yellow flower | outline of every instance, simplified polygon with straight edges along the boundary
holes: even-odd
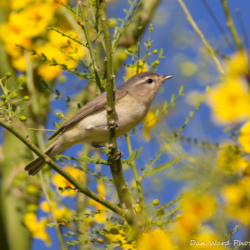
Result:
[[[213,108],[214,112],[213,117],[214,121],[219,124],[228,124],[243,121],[247,119],[249,111],[249,97],[247,88],[244,81],[240,78],[234,78],[229,82],[225,83],[221,83],[213,88],[210,92],[207,97],[207,102],[209,106]]]
[[[172,245],[170,240],[168,236],[160,229],[156,229],[151,233],[144,233],[138,241],[137,246],[137,250],[171,250],[176,248]]]
[[[17,46],[14,44],[17,44],[26,48],[29,48],[31,43],[31,41],[29,37],[24,36],[22,32],[13,25],[9,23],[3,23],[0,27],[0,37],[4,44],[6,50],[8,54],[9,54],[13,57],[17,58],[18,57],[22,54],[21,52],[17,50]]]
[[[202,221],[206,221],[209,217],[214,211],[216,206],[216,203],[214,197],[210,196],[198,196],[194,195],[186,198],[183,202],[183,211],[177,224],[176,225],[176,231],[181,239],[184,240],[189,239],[191,235],[193,235],[196,231],[199,225]]]
[[[250,209],[249,211],[250,203],[250,182],[249,178],[245,178],[243,181],[239,181],[239,182],[235,184],[229,185],[223,188],[222,192],[222,196],[226,202],[225,210],[230,217],[234,219],[240,220],[242,223],[246,223],[250,226]]]
[[[52,67],[54,66],[50,66],[50,64],[41,64],[43,65],[39,66],[38,70],[38,74],[47,80],[52,80],[54,79],[62,73],[62,69],[58,66]]]
[[[20,55],[20,56],[16,58],[12,58],[12,64],[15,69],[25,72],[23,71],[26,71],[26,61],[24,55]]]
[[[248,64],[245,56],[244,53],[240,52],[233,55],[229,60],[226,65],[226,70],[229,76],[232,77],[237,77],[241,75],[246,75],[248,72]]]
[[[57,172],[52,178],[53,183],[55,184],[57,188],[60,187],[64,188],[70,186],[71,188],[75,188],[69,181],[59,174]],[[71,167],[65,167],[64,170],[66,171],[74,177],[77,181],[81,183],[83,178],[83,174],[82,171],[75,169]],[[71,196],[75,196],[76,194],[76,192],[75,191],[71,189],[70,191],[66,191],[62,193],[59,193],[63,196],[67,196],[69,195]]]
[[[238,154],[233,150],[230,147],[230,143],[224,143],[220,146],[225,149],[223,149],[218,152],[218,159],[217,157],[218,166],[223,169],[228,173],[230,174],[234,173],[238,174],[242,174],[242,166],[244,162],[244,159]],[[232,147],[234,147],[233,144]]]
[[[155,125],[159,123],[159,119],[154,119],[155,117],[155,112],[151,111],[149,111],[146,117],[143,121],[143,122],[145,125],[143,132],[144,135],[147,141],[151,140],[150,139],[150,132],[155,126]]]
[[[52,206],[57,222],[61,222],[62,220],[67,218],[72,217],[73,214],[71,210],[64,206],[62,207],[58,207],[56,203],[53,200],[52,202]],[[45,212],[49,213],[50,212],[50,208],[47,202],[48,201],[43,201],[40,205],[42,210]]]
[[[49,222],[48,219],[42,218],[38,223],[36,216],[36,215],[37,214],[29,212],[31,213],[26,213],[24,216],[24,223],[31,233],[33,238],[37,238],[43,240],[46,244],[47,245],[51,245],[51,242],[49,236],[46,232],[46,224]]]
[[[243,149],[244,150],[248,153],[250,153],[250,121],[248,121],[241,127],[240,132],[240,134],[238,140],[241,145]]]
[[[105,190],[105,186],[103,182],[104,181],[99,180],[97,186],[97,192],[100,197],[105,198],[106,193]],[[101,213],[95,215],[94,220],[96,223],[100,224],[104,224],[106,221],[106,216],[105,212],[101,212]],[[96,207],[96,210],[106,210],[106,207],[101,204],[97,202],[92,199],[88,199],[88,204]]]
[[[149,66],[145,63],[143,66],[143,61],[140,60],[138,64],[138,73],[140,73],[145,72],[149,70]],[[127,78],[131,78],[134,74],[135,76],[137,71],[137,66],[133,66],[135,67],[131,67],[127,68],[129,67],[126,68],[127,72],[126,76]]]
[[[37,3],[35,4],[29,5],[25,8],[19,12],[11,12],[9,16],[9,24],[14,26],[16,30],[20,31],[24,37],[36,37],[46,32],[46,28],[52,19],[54,15],[54,9],[50,4],[42,3]]]
[[[15,10],[24,8],[28,6],[31,2],[33,0],[21,0],[23,1],[17,0],[12,0],[11,3],[11,9]]]
[[[124,234],[125,233],[121,230],[117,230],[119,231],[119,234],[114,235],[112,234],[106,234],[107,241],[110,243],[117,241],[122,241],[120,242],[124,243],[126,242],[125,237],[124,237],[120,234]],[[134,249],[132,245],[133,244],[124,244],[120,247],[125,250]],[[137,250],[139,250],[138,248]]]
[[[38,54],[44,53],[50,61],[54,58],[56,60],[58,64],[64,64],[69,68],[75,68],[77,65],[77,61],[79,60],[79,56],[82,56],[85,52],[85,51],[80,45],[73,41],[71,41],[72,47],[78,49],[78,53],[76,54],[71,52],[75,52],[69,47],[63,48],[63,52],[59,50],[62,47],[68,46],[68,44],[67,40],[70,40],[69,39],[54,31],[49,31],[48,34],[49,42],[46,44],[42,46],[38,46],[36,50]],[[51,63],[46,63],[41,65],[38,69],[38,74],[48,80],[52,80],[56,77],[61,74],[62,70],[59,66],[50,66]],[[67,35],[72,35],[73,39],[74,38],[78,36],[74,30],[71,30],[67,31]],[[68,58],[67,53],[71,53],[73,54],[69,54],[71,58]]]

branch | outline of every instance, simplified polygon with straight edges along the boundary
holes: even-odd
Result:
[[[145,217],[145,219],[147,215],[146,213],[146,209],[144,200],[143,191],[141,185],[141,181],[138,175],[138,174],[135,163],[134,161],[131,161],[131,166],[134,176],[136,183],[137,189],[138,191],[139,203],[142,213]],[[129,134],[127,133],[126,132],[125,136],[128,149],[129,153],[129,156],[133,155],[132,154],[132,148]]]
[[[33,152],[42,159],[51,167],[57,172],[70,182],[77,189],[75,190],[83,193],[94,200],[103,205],[111,210],[115,213],[126,219],[130,219],[128,213],[120,208],[115,204],[101,197],[80,184],[75,178],[66,171],[61,168],[57,163],[50,158],[32,143],[29,139],[25,137],[17,130],[13,127],[13,125],[7,123],[0,119],[0,125],[6,129],[14,135],[26,145]]]
[[[156,10],[158,6],[161,2],[161,0],[142,0],[135,14],[135,16],[123,35],[123,36],[119,42],[114,53],[113,58],[114,72],[116,72],[120,67],[124,60],[124,56],[120,55],[124,54],[124,50],[137,43],[139,39],[142,35],[145,30],[152,19]],[[142,26],[142,28],[138,30],[138,26]]]
[[[231,15],[227,1],[228,0],[221,0],[222,5],[226,16],[227,22],[227,24],[231,33],[233,39],[239,51],[241,52],[243,51],[243,47],[242,42],[239,36],[235,27],[234,22]]]
[[[224,71],[220,62],[216,56],[212,48],[205,38],[201,31],[193,19],[186,6],[183,1],[184,0],[178,0],[183,10],[187,17],[187,19],[190,23],[193,28],[198,35],[202,41],[204,45],[211,55],[214,61],[217,66],[218,69],[222,75],[225,75]]]
[[[100,8],[99,8],[101,20],[103,26],[104,34],[106,45],[106,62],[107,84],[107,114],[111,145],[110,146],[111,150],[110,157],[111,159],[116,157],[119,153],[117,146],[115,127],[113,95],[114,95],[113,88],[113,83],[114,77],[112,74],[112,48],[110,34],[108,27],[108,24],[106,14],[106,7],[105,2],[101,0],[100,3]],[[122,167],[120,158],[117,160],[113,160],[113,167],[111,164],[111,170],[112,174],[116,174],[118,176],[119,182],[116,187],[118,191],[118,196],[121,191],[122,196],[120,197],[121,201],[125,203],[126,207],[129,211],[132,219],[132,224],[134,224],[135,220],[134,212],[133,211],[132,200],[130,195],[128,189],[123,173]]]
[[[91,57],[92,62],[93,64],[96,80],[97,85],[100,93],[102,92],[102,88],[99,74],[99,70],[97,65],[97,61],[95,55],[94,48],[93,50],[92,42],[89,35],[87,26],[86,22],[85,13],[84,15],[83,5],[81,1],[80,0],[78,1],[78,5],[80,8],[81,15],[82,19],[82,23],[81,24],[78,20],[78,24],[82,27],[83,31],[84,31],[88,46]]]

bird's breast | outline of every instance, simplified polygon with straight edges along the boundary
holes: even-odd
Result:
[[[83,119],[70,129],[74,135],[75,140],[79,140],[79,142],[96,143],[104,143],[109,141],[109,132],[104,128],[107,127],[107,112],[105,108],[88,116]],[[116,136],[119,137],[131,130],[139,124],[145,117],[148,111],[149,107],[145,105],[140,103],[132,97],[127,96],[115,102],[115,109],[114,118],[118,125],[118,127],[116,130]],[[76,129],[73,127],[77,127]]]

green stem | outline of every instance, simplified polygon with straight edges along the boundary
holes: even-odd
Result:
[[[37,100],[37,93],[36,89],[34,85],[33,76],[33,71],[29,55],[27,51],[25,51],[25,57],[27,68],[26,72],[27,78],[27,85],[29,93],[32,99],[31,103],[33,114],[38,117],[39,111],[39,106]],[[46,200],[49,206],[51,217],[56,226],[55,227],[59,242],[62,250],[67,250],[67,248],[65,245],[59,226],[56,219],[52,204],[47,191],[42,171],[39,171],[39,176],[43,192]],[[37,138],[37,142],[40,148],[43,150],[45,149],[42,134],[38,131],[36,134]]]
[[[57,235],[59,240],[60,246],[62,250],[66,250],[68,248],[65,245],[60,229],[56,219],[52,204],[48,194],[44,180],[43,174],[41,170],[39,173],[39,176],[42,188],[44,195],[45,198],[49,206],[50,213],[52,218],[52,220],[55,224],[55,227]]]
[[[92,44],[92,42],[89,35],[87,25],[82,2],[79,0],[78,2],[78,6],[79,4],[82,19],[82,23],[80,23],[80,25],[84,31],[88,46],[90,54],[94,69],[96,81],[98,87],[99,95],[102,92],[102,88],[99,74],[99,70],[98,68],[96,59],[94,50]]]
[[[85,209],[87,204],[87,200],[85,195],[81,193],[79,193],[77,197],[77,203],[76,207],[77,211],[77,216],[79,216],[80,217],[82,213],[83,213]],[[77,230],[81,233],[83,233],[86,228],[85,227],[85,222],[80,220],[77,223]],[[90,151],[90,145],[88,144],[84,144],[82,152],[83,155],[89,155]],[[83,186],[87,186],[88,184],[87,174],[84,172],[82,172],[83,178],[82,184]],[[81,161],[80,166],[82,169],[86,170],[87,166],[87,162],[82,162]],[[79,249],[81,250],[85,250],[90,249],[88,246],[84,245],[79,245]]]
[[[133,160],[131,163],[131,167],[133,172],[136,183],[137,188],[138,192],[139,200],[139,204],[143,215],[146,216],[147,216],[146,212],[146,208],[144,200],[143,191],[141,186],[141,182],[138,175],[135,162]],[[129,135],[126,132],[125,136],[127,144],[129,155],[133,154],[132,153],[132,147]]]
[[[239,36],[235,27],[234,22],[231,15],[230,10],[228,5],[227,0],[221,0],[222,5],[226,16],[227,22],[227,24],[231,33],[233,39],[237,47],[240,52],[243,52],[243,47],[242,42]]]
[[[183,1],[184,0],[178,0],[183,10],[187,17],[187,19],[191,25],[202,41],[204,45],[211,55],[219,71],[222,75],[225,75],[224,71],[220,62],[216,56],[212,48],[205,38],[203,33],[201,31],[192,17]]]
[[[98,1],[96,1],[97,6],[96,6],[95,10],[96,14],[96,18],[95,16],[91,5],[90,0],[88,1],[89,5],[89,9],[91,10],[92,17],[95,24],[96,33],[98,34],[98,32],[102,29],[99,29],[99,22],[100,24],[99,18],[100,20],[97,9],[99,8],[98,3]],[[103,38],[101,34],[99,37],[99,38],[103,47],[103,48],[106,53],[106,46]]]
[[[116,157],[119,153],[117,145],[116,137],[116,133],[114,125],[112,129],[111,126],[115,124],[114,115],[113,91],[113,81],[114,77],[112,74],[112,49],[110,33],[108,28],[108,24],[106,14],[106,6],[104,1],[100,1],[99,9],[101,20],[103,26],[104,34],[106,45],[106,63],[107,85],[107,114],[109,130],[111,146],[110,144],[111,151],[110,156],[111,159]],[[135,225],[135,217],[132,204],[132,199],[127,186],[124,176],[123,172],[120,158],[117,160],[113,160],[111,166],[111,172],[116,172],[119,180],[119,186],[116,186],[116,189],[122,192],[122,198],[121,202],[124,202],[128,211],[129,211],[131,218],[131,225]]]
[[[66,171],[62,169],[59,165],[45,154],[38,148],[27,138],[23,136],[20,132],[13,127],[13,125],[7,123],[0,119],[0,125],[6,129],[14,135],[20,140],[33,152],[47,163],[52,168],[66,179],[75,187],[76,191],[78,191],[83,193],[89,197],[103,205],[111,210],[115,213],[123,217],[128,220],[129,220],[130,217],[127,211],[125,211],[120,208],[115,204],[101,197],[80,184],[75,178]]]

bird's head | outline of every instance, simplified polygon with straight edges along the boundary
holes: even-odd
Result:
[[[162,84],[165,81],[175,76],[173,75],[161,75],[154,72],[147,71],[147,72],[140,73],[132,77],[121,86],[132,94],[132,95],[140,97],[146,97],[150,99],[153,99],[158,89]]]

